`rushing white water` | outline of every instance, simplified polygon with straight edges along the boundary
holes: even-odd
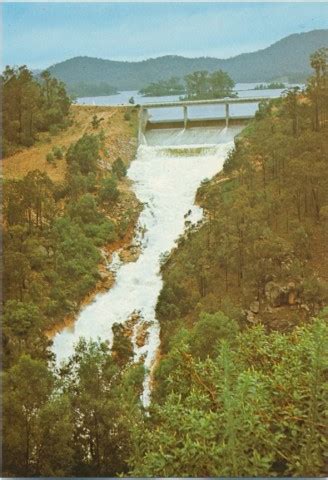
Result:
[[[137,261],[124,264],[115,255],[111,266],[116,273],[116,280],[114,285],[108,292],[98,295],[93,302],[82,310],[73,327],[66,328],[55,336],[53,347],[59,361],[64,360],[73,353],[74,345],[80,337],[112,341],[112,324],[126,322],[134,312],[139,312],[141,319],[149,323],[147,340],[145,346],[138,348],[133,337],[136,361],[142,356],[147,370],[151,369],[159,346],[159,325],[155,316],[155,308],[162,285],[162,279],[160,273],[160,262],[162,254],[171,250],[179,236],[185,231],[185,215],[189,212],[187,220],[197,223],[202,217],[202,209],[194,205],[195,195],[202,180],[211,177],[220,170],[227,153],[233,146],[231,133],[223,130],[217,140],[222,142],[216,145],[205,145],[195,148],[188,146],[171,149],[167,147],[140,145],[137,156],[129,168],[128,175],[134,182],[134,190],[139,200],[145,204],[139,220],[139,229],[145,233],[138,238],[142,245],[141,253]],[[150,400],[150,386],[149,375],[147,375],[144,384],[143,402],[146,407]]]

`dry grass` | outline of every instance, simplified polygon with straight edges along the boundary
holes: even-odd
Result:
[[[58,146],[66,150],[71,144],[75,142],[85,133],[97,133],[102,127],[106,137],[106,147],[109,153],[107,160],[111,164],[117,157],[121,157],[127,164],[131,161],[131,140],[136,137],[137,112],[128,107],[86,106],[81,106],[73,105],[71,109],[72,126],[65,130],[54,136],[50,136],[48,133],[40,135],[39,139],[33,147],[25,148],[13,155],[4,159],[2,163],[2,171],[4,178],[20,178],[26,175],[29,171],[37,169],[48,174],[51,179],[56,182],[60,182],[64,179],[66,171],[66,163],[64,159],[56,161],[56,165],[49,164],[46,159],[46,155],[51,151],[54,146]],[[94,130],[91,125],[92,118],[95,114],[100,118],[104,119],[97,130]],[[131,121],[124,120],[124,114],[128,109],[131,114]]]

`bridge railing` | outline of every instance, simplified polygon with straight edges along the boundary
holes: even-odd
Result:
[[[142,104],[140,108],[146,109],[163,108],[170,107],[199,106],[204,105],[227,104],[258,103],[272,99],[272,97],[244,97],[242,98],[227,97],[218,99],[196,100],[190,100],[158,102],[154,103],[148,102]]]

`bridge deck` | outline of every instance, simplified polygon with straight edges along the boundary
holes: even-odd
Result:
[[[248,98],[228,97],[219,99],[197,100],[178,101],[157,103],[144,103],[140,106],[144,109],[147,109],[173,107],[196,106],[204,105],[221,104],[225,105],[226,104],[233,104],[254,103],[258,103],[262,101],[270,100],[270,97],[252,97]]]

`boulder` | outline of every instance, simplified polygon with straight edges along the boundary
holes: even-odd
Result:
[[[255,322],[256,324],[255,317],[255,316],[253,312],[249,311],[247,311],[246,321],[247,320],[249,322],[254,324]]]
[[[296,286],[294,282],[290,282],[287,284],[288,296],[288,304],[290,305],[294,305],[297,303],[298,293]]]
[[[295,305],[297,300],[297,295],[296,291],[289,291],[288,296],[288,304],[291,305]]]
[[[281,285],[273,281],[269,281],[265,286],[265,295],[269,303],[273,307],[278,307],[284,305],[296,305],[298,298],[298,291],[296,287],[294,282],[290,282],[286,285]]]
[[[269,281],[265,286],[265,295],[268,301],[272,307],[277,307],[287,303],[288,299],[288,297],[286,294],[285,290],[280,285],[273,281]]]

